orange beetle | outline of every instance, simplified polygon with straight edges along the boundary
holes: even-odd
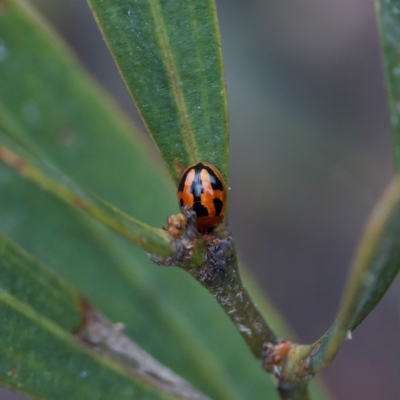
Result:
[[[183,173],[178,186],[178,200],[181,207],[188,205],[192,206],[197,216],[196,222],[199,232],[203,233],[211,230],[220,223],[221,223],[224,217],[226,209],[226,186],[220,173],[215,167],[208,163],[201,162],[196,164],[189,166]]]

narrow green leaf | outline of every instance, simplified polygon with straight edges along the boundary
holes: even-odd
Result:
[[[400,0],[375,0],[375,4],[378,23],[380,30],[381,44],[383,52],[383,59],[386,76],[386,80],[388,95],[392,129],[393,129],[395,154],[397,169],[399,173],[400,169],[400,49]]]
[[[336,320],[330,329],[314,346],[318,348],[311,357],[310,366],[310,373],[314,373],[328,365],[335,356],[346,336],[351,336],[351,333],[373,309],[378,303],[389,287],[398,273],[400,266],[400,181],[396,180],[390,187],[376,207],[371,217],[354,259],[352,268],[344,294],[342,306]]]
[[[228,168],[228,131],[226,91],[215,5],[212,0],[163,1],[157,0],[89,0],[100,27],[126,83],[150,132],[154,139],[175,180],[179,179],[182,169],[192,163],[200,161],[207,161],[218,167],[226,180]]]
[[[82,300],[77,291],[4,236],[0,234],[0,315],[2,323],[0,329],[0,382],[22,392],[42,399],[57,400],[82,398],[89,399],[173,399],[178,398],[166,391],[166,382],[177,382],[173,390],[178,391],[178,384],[182,384],[181,398],[207,400],[204,396],[197,393],[184,382],[153,360],[139,348],[126,339],[124,347],[130,346],[137,355],[135,365],[129,364],[129,369],[110,358],[111,352],[105,357],[101,357],[101,353],[92,351],[73,334],[90,325],[84,312]],[[153,373],[150,377],[145,374],[146,369],[152,369]],[[118,339],[121,340],[123,334],[117,333]],[[162,382],[157,376],[166,376]],[[95,329],[100,329],[96,324]]]
[[[343,303],[339,315],[330,329],[315,345],[319,347],[312,357],[310,367],[312,371],[317,371],[330,363],[335,356],[345,337],[351,333],[373,309],[380,300],[398,273],[400,266],[400,189],[399,182],[395,181],[375,209],[371,217],[355,258],[344,296]],[[392,127],[394,136],[395,157],[398,171],[400,170],[400,61],[399,55],[400,35],[400,0],[375,0],[377,18],[380,31]]]
[[[0,234],[0,285],[1,291],[5,291],[31,307],[39,313],[54,321],[64,329],[71,332],[76,332],[81,326],[83,322],[82,309],[82,300],[77,291],[56,275],[48,270],[35,259],[13,243],[8,240],[4,235]]]
[[[0,349],[1,353],[0,366],[0,380],[8,386],[19,391],[37,398],[53,400],[74,399],[78,398],[88,400],[113,399],[172,399],[176,397],[157,391],[129,375],[121,366],[108,360],[104,360],[80,346],[72,336],[25,304],[3,291],[0,295],[1,334]]]
[[[0,105],[0,161],[14,169],[22,175],[66,203],[82,210],[116,232],[142,247],[145,251],[165,257],[169,256],[172,250],[169,236],[166,231],[149,226],[131,217],[99,198],[86,192],[72,181],[49,164],[36,157],[28,152],[11,137],[17,136],[12,124]]]
[[[0,207],[0,228],[22,245],[69,280],[99,309],[114,320],[121,321],[126,325],[127,333],[155,357],[217,400],[277,398],[273,382],[256,362],[240,337],[217,303],[188,275],[176,269],[162,269],[151,263],[145,253],[88,218],[64,206],[30,183],[21,179],[10,169],[0,165],[1,198]],[[9,114],[52,163],[78,183],[129,214],[137,216],[151,225],[162,226],[168,214],[178,211],[175,191],[170,181],[150,155],[150,150],[115,106],[71,57],[68,50],[53,31],[21,1],[6,0],[0,18],[0,36],[7,55],[0,63],[0,101]]]
[[[39,151],[54,165],[69,176],[82,187],[90,190],[130,215],[137,217],[153,226],[163,226],[167,214],[179,211],[171,180],[151,155],[151,151],[142,138],[112,100],[99,88],[71,55],[70,51],[43,20],[21,0],[4,0],[0,17],[0,37],[4,55],[0,63],[0,103],[12,120],[17,121],[19,130],[18,137],[28,135],[29,143],[35,143],[35,155]],[[148,196],[154,186],[163,194],[163,209],[158,210],[161,201],[157,196]]]

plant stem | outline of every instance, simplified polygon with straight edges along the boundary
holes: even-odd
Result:
[[[175,240],[175,252],[171,257],[165,258],[150,254],[151,259],[158,265],[170,266],[175,265],[187,271],[214,296],[238,330],[255,357],[267,372],[275,375],[277,382],[277,388],[282,400],[308,400],[307,384],[310,377],[303,373],[303,369],[297,366],[310,354],[311,348],[307,346],[296,345],[288,341],[284,341],[277,338],[250,297],[244,286],[240,276],[234,242],[227,227],[223,225],[213,232],[201,235],[197,230],[196,221],[196,214],[189,205],[181,209],[182,214],[168,216],[167,230]]]
[[[296,386],[287,388],[283,386],[279,386],[278,389],[279,394],[282,400],[308,400],[310,399],[308,391],[308,385],[305,383]]]
[[[267,343],[277,344],[278,340],[252,300],[243,284],[239,272],[235,247],[233,240],[228,230],[226,228],[214,233],[202,236],[207,253],[205,262],[195,268],[184,268],[214,296],[238,330],[254,355],[259,362],[263,362],[263,346]]]
[[[96,349],[97,352],[113,360],[117,360],[125,367],[127,371],[131,372],[154,385],[162,390],[177,396],[181,399],[192,400],[209,400],[211,399],[201,393],[187,382],[172,371],[157,361],[129,338],[124,332],[125,328],[123,324],[119,323],[114,324],[88,303],[88,302],[83,301],[82,308],[85,317],[83,325],[76,336],[82,340],[91,347]]]
[[[296,375],[298,363],[294,363],[295,371],[291,370],[292,364],[287,362],[282,364],[283,359],[275,363],[266,361],[266,348],[279,348],[279,343],[284,348],[287,343],[293,356],[289,360],[304,359],[304,353],[309,354],[310,349],[306,346],[291,346],[290,342],[281,341],[275,335],[252,300],[243,284],[239,272],[234,242],[227,228],[223,228],[218,232],[202,237],[206,249],[205,260],[201,265],[194,268],[185,269],[214,296],[236,327],[256,358],[263,366],[266,371],[274,374],[277,379],[277,388],[282,400],[309,400],[307,385],[309,380]]]

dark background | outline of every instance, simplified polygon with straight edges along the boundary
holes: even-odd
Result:
[[[242,257],[254,273],[265,291],[292,326],[302,342],[313,342],[327,329],[335,316],[351,258],[369,213],[393,175],[392,145],[377,30],[372,1],[358,0],[217,0],[227,76],[231,126],[230,224]],[[346,342],[334,363],[321,374],[334,398],[341,400],[398,400],[400,396],[399,306],[398,285],[395,284],[374,311],[353,334],[353,340]],[[103,42],[84,0],[37,0],[33,2],[67,40],[83,63],[104,87],[113,94],[132,118],[138,120],[134,107]],[[0,399],[12,400],[22,398],[7,391],[0,393]]]

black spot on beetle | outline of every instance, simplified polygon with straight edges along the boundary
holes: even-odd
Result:
[[[216,216],[219,216],[221,213],[223,207],[223,203],[220,199],[216,198],[214,198],[213,201],[216,212]]]
[[[203,206],[200,202],[196,202],[193,204],[193,208],[195,212],[198,217],[205,217],[209,215],[208,210],[207,208]]]
[[[218,190],[223,191],[224,189],[222,181],[219,179],[214,175],[210,175],[210,179],[211,185],[214,190]]]
[[[214,191],[215,190],[219,190],[223,191],[224,190],[222,181],[218,178],[212,168],[209,167],[202,164],[202,169],[204,169],[208,172],[211,185]]]

